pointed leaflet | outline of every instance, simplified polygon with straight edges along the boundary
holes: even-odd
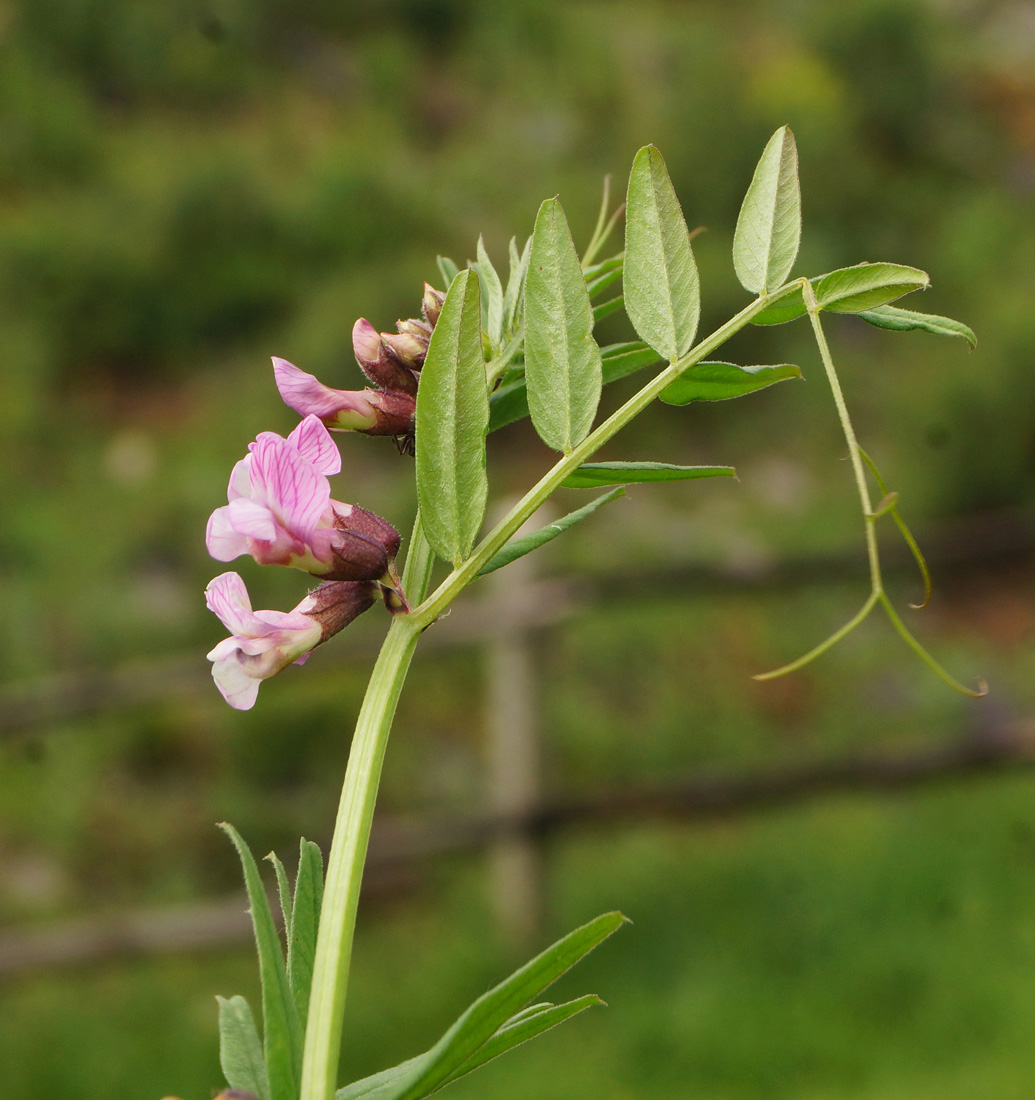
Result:
[[[692,346],[700,314],[699,281],[687,227],[661,154],[651,145],[637,152],[629,181],[626,214],[626,247],[623,278],[626,311],[638,336],[671,362],[683,356]]]
[[[564,937],[473,1003],[431,1049],[414,1059],[338,1091],[336,1100],[357,1100],[360,1096],[374,1100],[419,1100],[440,1088],[477,1060],[477,1054],[508,1024],[518,1025],[521,1019],[531,1019],[533,1014],[527,1013],[513,1021],[515,1013],[620,927],[625,920],[621,913],[608,913],[599,917]]]
[[[323,870],[321,853],[318,845],[303,838],[300,842],[300,851],[288,940],[287,963],[288,979],[303,1032],[306,1025],[323,888]]]
[[[601,390],[601,353],[592,335],[593,323],[592,308],[576,250],[560,202],[548,198],[540,207],[533,235],[530,261],[525,280],[525,373],[531,417],[538,434],[549,447],[567,453],[586,437],[594,421]]]
[[[260,1100],[269,1100],[269,1089],[261,1044],[250,1007],[245,997],[237,996],[227,999],[217,996],[219,1008],[220,1062],[226,1080],[230,1088],[250,1092]]]
[[[802,377],[800,369],[792,364],[782,364],[767,366],[741,366],[724,362],[701,362],[693,366],[663,390],[659,396],[662,402],[673,405],[682,406],[696,400],[727,400],[760,390],[783,380]]]
[[[547,1004],[537,1005],[516,1014],[509,1020],[467,1061],[452,1071],[436,1090],[459,1079],[481,1066],[591,1007],[605,1004],[598,996],[590,994],[560,1005]],[[355,1082],[336,1092],[334,1100],[391,1100],[393,1086],[425,1056],[421,1056]]]
[[[531,236],[526,241],[522,253],[518,254],[515,239],[511,239],[509,250],[509,272],[507,285],[504,297],[504,324],[507,331],[513,329],[520,312],[519,308],[531,251]]]
[[[497,352],[502,344],[504,317],[504,296],[501,281],[485,249],[483,238],[479,236],[477,247],[477,268],[482,287],[483,299],[486,310],[486,328],[493,353]]]
[[[904,295],[929,286],[929,276],[921,270],[907,266],[888,263],[861,263],[852,267],[842,268],[810,280],[818,307],[835,313],[859,313],[871,310]],[[755,317],[753,323],[759,325],[783,324],[807,313],[802,291],[800,287],[781,298]]]
[[[587,463],[580,466],[562,482],[562,487],[579,489],[600,487],[608,485],[655,482],[663,482],[726,476],[736,477],[735,469],[731,467],[699,466],[682,466],[656,462],[611,461],[613,462]]]
[[[977,342],[974,331],[963,323],[947,317],[916,312],[889,305],[883,305],[870,310],[861,311],[858,316],[876,327],[899,331],[919,330],[938,335],[955,336],[965,339],[973,350]]]
[[[485,437],[488,425],[488,404],[482,343],[478,278],[467,269],[456,276],[449,289],[431,339],[418,390],[416,410],[416,468],[418,495],[424,531],[433,550],[445,560],[454,563],[468,557],[482,521],[486,502]]]
[[[602,379],[604,386],[659,361],[659,355],[640,341],[610,345],[601,349],[602,365]],[[490,395],[490,418],[489,431],[493,432],[529,415],[526,384],[523,374],[517,372],[511,377],[505,378],[501,386]]]
[[[483,576],[505,566],[545,544],[572,526],[586,518],[600,507],[624,495],[624,489],[620,488],[602,495],[587,505],[532,533],[512,539],[481,569],[478,575]]]
[[[292,907],[291,892],[285,868],[274,852],[270,852],[264,859],[274,866],[278,887],[278,894],[283,920],[284,933],[286,942],[290,945],[291,931]]]
[[[237,849],[244,873],[258,952],[262,992],[264,1027],[264,1053],[269,1085],[269,1100],[297,1100],[303,1037],[288,982],[282,950],[256,863],[248,847],[234,828],[224,822],[220,827],[226,832]]]
[[[799,247],[801,224],[800,194],[796,145],[791,130],[785,125],[775,133],[766,145],[746,194],[737,222],[733,248],[734,266],[741,284],[752,293],[763,295],[782,286],[792,269]]]

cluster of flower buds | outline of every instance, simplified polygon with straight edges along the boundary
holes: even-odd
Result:
[[[225,505],[211,514],[206,535],[207,548],[214,559],[225,562],[247,553],[260,563],[294,566],[326,581],[289,612],[253,611],[243,580],[235,573],[225,573],[213,580],[206,592],[208,606],[232,633],[209,653],[215,682],[228,702],[238,710],[253,706],[260,682],[293,663],[303,663],[311,651],[367,609],[381,596],[391,612],[408,610],[394,562],[401,543],[397,531],[383,519],[360,507],[333,500],[328,476],[340,472],[341,458],[327,429],[315,415],[308,415],[286,439],[272,432],[261,433],[232,471]]]
[[[286,360],[273,358],[276,383],[286,404],[303,416],[315,415],[327,428],[362,432],[367,434],[393,436],[402,441],[402,449],[408,449],[412,439],[417,387],[433,330],[440,314],[445,295],[425,282],[421,318],[397,321],[397,333],[379,333],[366,319],[357,320],[353,330],[353,349],[359,366],[375,388],[353,391],[332,389]]]

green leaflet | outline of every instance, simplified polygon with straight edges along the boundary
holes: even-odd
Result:
[[[237,996],[227,999],[217,996],[219,1010],[220,1062],[226,1081],[231,1088],[250,1092],[260,1100],[269,1100],[269,1088],[261,1044],[249,1004],[243,996]]]
[[[602,379],[604,386],[659,361],[658,353],[640,341],[610,345],[601,349],[602,365]],[[507,377],[499,387],[490,397],[490,433],[529,415],[525,380],[522,373],[516,371],[511,377]]]
[[[888,263],[862,263],[851,267],[840,269],[810,280],[818,307],[834,313],[858,313],[871,310],[908,293],[925,288],[929,285],[929,276],[919,269]],[[807,313],[801,288],[783,297],[754,318],[753,323],[760,325],[783,324]]]
[[[478,575],[483,576],[505,566],[545,544],[572,526],[586,518],[602,506],[624,495],[624,489],[620,488],[600,496],[590,503],[537,531],[512,539],[481,569]]]
[[[488,426],[488,405],[481,333],[479,282],[471,271],[459,272],[450,286],[427,353],[417,397],[416,416],[416,478],[422,521],[427,540],[438,556],[454,564],[468,557],[482,522],[487,494],[485,437]]]
[[[517,1029],[542,1016],[543,1030],[552,1025],[545,1006],[536,1006],[540,1011],[519,1012],[522,1007],[620,927],[626,919],[619,913],[609,913],[599,917],[564,937],[473,1003],[431,1049],[417,1057],[374,1076],[347,1086],[336,1093],[336,1100],[420,1100],[449,1082],[539,1031],[510,1033],[515,1041],[509,1045],[498,1037],[510,1027]],[[562,1015],[552,1019],[556,1023],[593,1002],[585,998],[556,1008]],[[481,1060],[478,1055],[488,1046],[486,1058]]]
[[[490,347],[494,355],[501,348],[503,341],[504,315],[504,293],[500,279],[485,249],[483,238],[479,236],[477,247],[477,269],[481,285],[486,326]]]
[[[302,838],[301,842],[289,930],[286,934],[288,947],[287,956],[288,979],[301,1027],[304,1031],[307,1019],[317,935],[323,891],[323,865],[319,846]]]
[[[590,994],[560,1005],[547,1004],[537,1005],[516,1014],[509,1020],[466,1062],[451,1072],[438,1088],[455,1081],[490,1061],[554,1027],[590,1007],[605,1004],[598,996]],[[420,1061],[418,1057],[347,1086],[335,1093],[335,1100],[387,1100],[392,1096],[391,1087]]]
[[[262,990],[265,1062],[269,1088],[269,1100],[297,1100],[299,1085],[303,1036],[288,981],[282,949],[256,863],[248,847],[234,828],[225,822],[221,826],[237,849],[243,868],[257,946]]]
[[[684,466],[655,462],[611,461],[613,462],[587,463],[580,466],[562,482],[562,487],[579,489],[621,484],[673,481],[724,476],[736,477],[735,468],[722,466]]]
[[[742,285],[750,292],[761,295],[779,288],[786,281],[798,252],[801,228],[801,209],[797,154],[794,137],[788,126],[778,129],[767,144],[757,166],[740,211],[734,237],[733,253],[735,270]]]
[[[437,266],[447,288],[459,272],[459,268],[452,259],[439,255],[436,259]]]
[[[963,323],[946,317],[921,313],[883,304],[871,310],[861,311],[858,316],[872,325],[881,328],[899,331],[919,330],[938,335],[955,336],[965,339],[973,351],[977,341],[973,330]]]
[[[626,243],[623,280],[626,311],[639,337],[670,362],[678,359],[690,349],[696,332],[700,313],[699,279],[685,222],[662,156],[652,145],[640,150],[635,157],[629,181],[626,212]]]
[[[681,406],[697,400],[727,400],[751,393],[787,379],[802,377],[800,369],[792,364],[783,364],[767,366],[741,366],[724,362],[701,362],[691,367],[663,390],[659,396],[660,400],[668,404]]]
[[[594,319],[586,284],[563,210],[557,199],[547,199],[540,207],[533,235],[530,261],[525,280],[525,374],[531,418],[539,435],[548,446],[567,454],[586,437],[592,426],[599,401],[602,384],[600,351],[592,335]]]
[[[504,297],[504,329],[508,332],[514,328],[520,316],[520,306],[531,249],[531,238],[529,236],[521,253],[517,251],[516,240],[512,238],[509,245],[509,272],[507,285]]]

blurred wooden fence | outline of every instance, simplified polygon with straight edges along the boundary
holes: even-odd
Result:
[[[484,651],[487,747],[486,805],[469,814],[377,820],[364,886],[369,894],[396,888],[407,867],[435,855],[483,849],[489,854],[490,878],[502,929],[516,941],[534,935],[543,910],[540,840],[560,829],[608,826],[657,819],[691,821],[745,813],[838,791],[889,791],[943,779],[1035,764],[1035,724],[1009,716],[991,700],[982,704],[979,723],[963,737],[902,751],[805,760],[757,771],[708,772],[661,785],[616,787],[574,797],[545,798],[539,780],[535,657],[538,633],[560,621],[580,603],[606,596],[609,602],[656,591],[654,579],[623,575],[590,578],[578,584],[537,579],[531,557],[492,577],[480,601],[467,601],[426,636],[430,646],[479,645]],[[0,975],[91,962],[118,955],[210,948],[247,939],[251,935],[243,894],[187,906],[97,914],[34,929],[0,931]],[[0,690],[0,732],[11,734],[79,715],[212,689],[206,666],[197,656],[131,665],[104,673],[61,677]],[[865,563],[853,556],[801,560],[741,574],[717,569],[666,569],[666,581],[676,590],[776,587],[840,579],[864,571]],[[1000,522],[968,537],[947,539],[936,555],[941,573],[955,566],[997,564],[1032,556],[1035,529],[1025,524]],[[367,648],[366,638],[342,636],[344,643]]]

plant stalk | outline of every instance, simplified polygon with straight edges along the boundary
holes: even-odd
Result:
[[[342,1027],[359,894],[384,755],[399,696],[422,629],[407,615],[395,615],[372,672],[353,736],[328,862],[314,964],[302,1067],[301,1100],[332,1100],[336,1087]],[[423,535],[418,512],[404,572],[404,592],[417,603],[424,597],[430,578],[434,556]]]

